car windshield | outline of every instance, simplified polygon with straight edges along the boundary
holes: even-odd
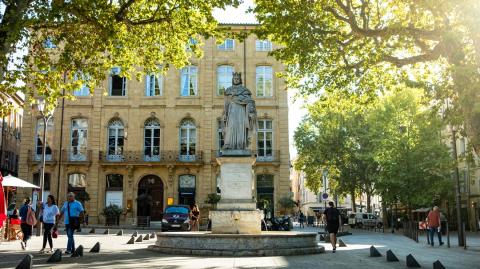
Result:
[[[170,214],[174,213],[183,214],[188,214],[189,210],[187,208],[183,207],[168,207],[167,209],[166,207],[165,213]]]

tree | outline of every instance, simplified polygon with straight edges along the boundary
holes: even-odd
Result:
[[[295,201],[293,200],[291,195],[287,195],[289,196],[285,196],[279,199],[278,203],[280,204],[281,208],[283,208],[285,214],[287,214],[287,210],[288,210],[292,209],[295,205]]]
[[[480,82],[480,15],[480,2],[475,0],[341,0],[299,1],[291,0],[257,0],[254,10],[261,25],[258,34],[263,37],[267,37],[284,46],[272,53],[279,59],[289,65],[285,77],[290,85],[299,88],[302,93],[318,93],[325,89],[341,91],[377,91],[384,88],[388,75],[399,83],[404,82],[412,83],[430,90],[441,105],[446,98],[451,101],[455,110],[450,113],[449,120],[456,124],[463,125],[476,151],[480,154],[480,97],[477,93]]]
[[[299,155],[294,167],[305,172],[307,181],[307,187],[313,191],[318,190],[317,186],[321,183],[321,177],[317,175],[319,170],[327,169],[334,172],[331,177],[335,182],[335,193],[341,195],[349,194],[354,198],[358,192],[367,194],[367,211],[370,211],[370,197],[375,194],[381,195],[384,203],[389,204],[399,202],[410,207],[431,205],[433,198],[439,196],[447,199],[452,189],[449,175],[452,165],[448,149],[445,145],[440,134],[444,126],[436,110],[431,108],[431,99],[420,89],[413,89],[401,84],[374,98],[364,95],[354,95],[337,92],[325,92],[319,100],[308,107],[310,113],[301,123],[294,136]],[[412,185],[417,191],[413,191]]]
[[[110,68],[117,66],[121,68],[121,75],[140,79],[143,74],[150,72],[164,72],[171,66],[178,68],[187,64],[192,56],[201,56],[202,39],[214,36],[222,38],[223,34],[212,14],[213,8],[223,8],[229,5],[238,5],[239,0],[175,0],[129,0],[111,1],[77,0],[70,1],[60,0],[20,0],[16,1],[2,1],[6,9],[0,18],[0,91],[10,94],[22,89],[29,97],[36,95],[45,97],[48,105],[48,109],[52,109],[60,97],[70,97],[73,91],[86,83],[91,91],[104,79]],[[19,48],[28,50],[26,56],[17,57],[15,53]],[[6,103],[2,100],[0,112],[8,113]],[[23,81],[25,86],[19,88],[19,81]]]

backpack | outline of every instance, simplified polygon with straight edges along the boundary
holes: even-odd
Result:
[[[326,215],[327,218],[327,222],[338,222],[339,220],[339,211],[335,208],[330,208],[330,209]]]
[[[33,226],[35,225],[37,221],[35,215],[35,214],[31,207],[29,206],[28,208],[26,220],[25,222],[29,225]]]

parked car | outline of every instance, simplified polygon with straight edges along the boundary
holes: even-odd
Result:
[[[185,205],[171,205],[166,207],[163,217],[161,230],[164,231],[177,230],[186,231],[190,231],[190,218],[189,220],[190,212],[190,208]]]
[[[353,228],[358,227],[358,228],[367,227],[374,227],[381,228],[383,227],[383,223],[379,218],[378,220],[377,216],[371,213],[362,213],[359,212],[355,213],[351,213],[349,216],[348,220],[348,224]]]

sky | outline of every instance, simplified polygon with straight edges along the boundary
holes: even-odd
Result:
[[[230,7],[224,10],[220,9],[216,9],[213,13],[216,19],[221,23],[257,23],[255,16],[251,13],[247,13],[248,8],[254,6],[253,0],[244,0],[242,4],[238,8]],[[301,100],[294,101],[293,97],[295,93],[295,89],[288,89],[289,109],[289,133],[290,155],[290,159],[294,159],[297,154],[293,141],[293,135],[295,130],[299,124],[302,118],[306,114],[306,110],[303,107],[304,102]]]

